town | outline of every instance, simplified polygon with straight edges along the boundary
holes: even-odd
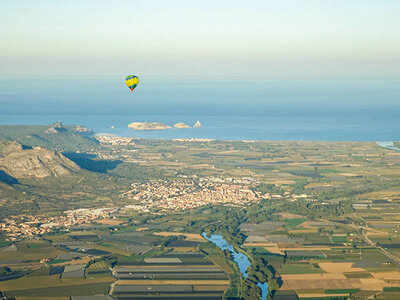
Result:
[[[50,233],[52,230],[60,228],[68,228],[79,225],[88,224],[98,219],[109,218],[119,210],[115,208],[98,208],[94,209],[78,209],[65,211],[63,215],[59,216],[52,216],[30,215],[26,214],[15,216],[11,216],[0,223],[0,230],[6,233],[9,241],[14,241],[21,237],[28,237],[41,236]]]
[[[144,212],[156,209],[161,211],[193,209],[199,207],[212,204],[229,203],[239,205],[244,205],[251,202],[255,202],[272,197],[284,197],[280,195],[263,194],[254,189],[258,181],[251,178],[240,178],[242,179],[212,177],[206,178],[201,178],[194,180],[190,179],[185,175],[181,175],[184,179],[168,181],[162,180],[154,180],[144,183],[132,183],[129,191],[122,194],[141,204],[127,206]],[[194,175],[191,177],[198,177]]]

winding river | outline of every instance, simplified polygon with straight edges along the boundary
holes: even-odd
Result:
[[[247,278],[248,276],[247,270],[251,263],[248,257],[244,254],[240,252],[235,251],[234,247],[227,242],[222,236],[217,234],[213,234],[209,237],[203,232],[202,236],[213,243],[221,249],[224,250],[228,249],[231,253],[234,261],[237,265],[244,278]],[[268,292],[268,286],[267,282],[263,283],[258,282],[260,283],[256,284],[261,288],[262,294],[262,300],[266,299]]]
[[[385,148],[396,151],[400,151],[400,148],[396,147],[393,142],[377,142],[378,145],[384,148]]]
[[[224,250],[228,249],[231,253],[234,261],[237,265],[244,278],[247,278],[248,276],[247,270],[251,263],[248,257],[244,254],[240,252],[235,251],[234,247],[227,242],[222,236],[217,234],[213,234],[209,237],[203,232],[202,236],[208,240],[208,241],[212,242],[221,249]],[[400,151],[400,148],[396,147],[393,142],[377,142],[378,145],[391,150]],[[266,300],[268,292],[268,284],[259,282],[258,285],[261,289],[262,293],[262,300]]]

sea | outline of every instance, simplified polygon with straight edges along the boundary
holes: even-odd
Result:
[[[74,124],[88,127],[96,133],[138,138],[161,139],[201,138],[227,140],[268,140],[351,141],[400,141],[400,80],[391,78],[382,79],[328,78],[284,78],[242,77],[238,76],[226,77],[160,77],[139,75],[140,84],[132,94],[125,85],[123,76],[87,77],[83,76],[0,79],[0,124],[48,124],[59,121],[65,124]],[[127,127],[131,122],[160,122],[172,126],[180,121],[192,127],[198,120],[202,124],[202,128],[174,129],[151,131],[137,131]]]

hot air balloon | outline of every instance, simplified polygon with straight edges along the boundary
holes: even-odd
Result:
[[[132,93],[135,88],[136,88],[139,83],[139,78],[137,76],[133,75],[128,75],[126,78],[126,84],[131,91]]]

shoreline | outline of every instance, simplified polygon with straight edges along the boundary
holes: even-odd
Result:
[[[300,140],[278,140],[264,139],[266,140],[260,139],[249,140],[237,139],[225,139],[203,138],[194,138],[196,137],[188,138],[159,138],[127,137],[115,134],[115,133],[102,132],[99,132],[92,135],[95,136],[103,136],[121,138],[130,138],[138,140],[152,140],[156,141],[158,140],[163,141],[186,142],[206,142],[204,141],[213,142],[211,141],[232,142],[254,143],[261,142],[315,142],[338,143],[352,143],[356,142],[365,143],[375,143],[379,146],[389,149],[391,149],[387,147],[380,144],[382,143],[390,143],[392,144],[400,141],[393,141],[387,142],[389,141],[371,140],[308,140],[304,139]],[[393,146],[389,147],[396,148],[398,147]],[[394,151],[400,151],[400,147],[399,149]]]
[[[384,138],[380,139],[356,138],[352,139],[348,138],[331,138],[328,133],[326,138],[318,137],[318,135],[312,136],[308,138],[280,138],[258,137],[253,139],[243,138],[244,133],[240,132],[237,137],[233,137],[229,136],[231,131],[230,128],[222,127],[221,128],[215,127],[187,128],[183,130],[179,128],[170,128],[167,130],[158,130],[138,131],[127,128],[98,128],[92,129],[92,127],[83,125],[75,125],[78,124],[83,124],[79,122],[73,123],[68,122],[65,126],[83,126],[92,130],[92,136],[103,136],[123,138],[129,138],[147,140],[174,141],[191,142],[219,141],[232,142],[242,142],[246,143],[267,142],[340,142],[344,143],[351,142],[368,142],[375,143],[382,147],[389,149],[391,148],[381,145],[387,143],[400,142],[400,138],[396,139]],[[2,126],[7,127],[29,126],[36,127],[42,126],[44,127],[49,126],[49,123],[45,124],[36,121],[34,124],[20,123],[16,124],[8,123],[0,124],[0,129]],[[227,137],[221,137],[221,130],[227,132]],[[254,135],[254,132],[250,132],[250,136]],[[247,128],[241,128],[242,131]],[[264,135],[269,135],[268,133]]]

